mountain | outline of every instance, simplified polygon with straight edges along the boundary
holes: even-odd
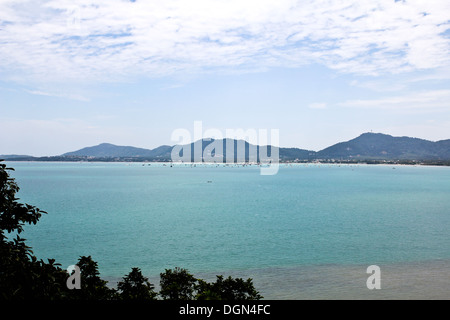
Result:
[[[202,149],[204,156],[215,156],[216,153],[220,151],[222,156],[218,161],[228,162],[227,157],[231,154],[226,152],[231,150],[226,148],[233,147],[233,158],[235,162],[248,161],[261,161],[260,156],[272,158],[278,148],[279,159],[282,161],[285,160],[293,160],[297,159],[302,160],[310,160],[314,158],[315,152],[296,148],[280,148],[272,146],[262,146],[251,144],[244,140],[238,140],[226,138],[221,140],[207,139],[199,140],[190,144],[190,149],[188,145],[182,146],[178,146],[178,148],[184,147],[187,150],[191,149],[191,161],[194,161],[194,152],[195,148]],[[263,147],[267,147],[267,150],[259,150]],[[214,146],[216,146],[219,150],[215,150]],[[254,158],[250,158],[252,154]]]
[[[151,150],[150,157],[159,158],[170,158],[173,146],[163,145]]]
[[[61,156],[74,157],[84,156],[89,157],[110,158],[114,158],[118,157],[123,158],[155,158],[163,156],[170,156],[170,150],[173,148],[169,146],[161,146],[157,148],[152,150],[140,148],[129,146],[119,146],[112,144],[107,143],[103,143],[96,146],[88,147],[75,151],[66,153]]]
[[[96,146],[88,147],[75,151],[63,154],[62,157],[84,157],[107,158],[137,158],[170,160],[172,150],[174,146],[163,145],[154,149],[146,149],[127,146],[119,146],[107,143],[103,143]],[[245,159],[245,162],[249,160],[249,149],[253,147],[258,155],[260,146],[253,145],[244,140],[224,139],[219,144],[213,139],[203,139],[192,143],[190,145],[178,146],[184,148],[184,150],[191,150],[191,156],[190,161],[194,161],[194,151],[199,149],[211,156],[215,156],[216,150],[214,149],[210,150],[205,148],[208,146],[212,147],[211,143],[215,142],[216,146],[222,145],[222,155],[225,160],[227,156],[227,145],[233,145],[234,160],[238,162],[238,155],[241,156],[239,160]],[[279,148],[279,156],[281,160],[298,159],[306,160],[314,158],[315,152],[296,148]],[[245,154],[237,154],[238,146],[244,145],[245,150]],[[275,147],[268,146],[268,155],[271,155],[270,151]],[[181,150],[179,155],[183,156]]]
[[[350,141],[338,143],[320,151],[316,155],[318,159],[363,159],[367,160],[371,159],[378,160],[450,160],[450,140],[446,140],[435,142],[416,138],[406,137],[394,137],[389,135],[378,133],[365,133]]]
[[[317,152],[296,148],[278,148],[279,156],[280,161],[295,161],[332,160],[365,161],[373,160],[388,161],[406,160],[411,161],[450,161],[450,139],[434,142],[422,139],[407,137],[395,137],[380,133],[365,133],[349,141],[335,144]],[[153,149],[147,149],[128,146],[119,146],[108,143],[103,143],[96,146],[87,147],[76,151],[66,153],[60,156],[48,157],[37,157],[17,155],[2,155],[0,159],[23,161],[81,161],[94,159],[104,161],[141,161],[145,160],[156,161],[170,161],[173,148],[182,158],[182,149],[191,151],[191,157],[182,161],[197,161],[201,159],[194,159],[194,150],[202,150],[205,158],[211,157],[218,153],[218,161],[227,160],[227,146],[233,149],[234,161],[249,161],[249,150],[255,150],[258,155],[262,146],[253,145],[244,140],[224,139],[220,140],[208,139],[203,139],[184,146],[173,146],[163,145]],[[269,156],[278,149],[272,146],[267,146]],[[244,145],[244,153],[236,151]],[[256,160],[260,162],[259,156]]]
[[[437,148],[439,153],[443,159],[450,159],[450,139],[446,140],[437,141],[436,144]]]
[[[279,154],[280,160],[296,160],[294,159],[303,160],[312,160],[316,159],[316,154],[318,154],[314,151],[296,148],[283,148],[283,147],[279,149]]]

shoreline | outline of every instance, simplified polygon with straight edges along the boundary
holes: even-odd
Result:
[[[180,163],[176,162],[152,161],[103,161],[99,160],[93,161],[57,161],[35,160],[11,160],[7,159],[2,162],[9,163],[25,163],[29,164],[33,163],[37,163],[41,164],[45,163],[70,164],[110,164],[145,165],[149,166],[154,165],[170,167],[185,167],[189,166],[210,167],[266,167],[271,164],[245,163],[222,163],[200,162],[186,162]],[[287,162],[271,163],[274,165],[278,165],[281,167],[308,166],[355,166],[384,166],[413,167],[450,167],[450,163],[446,164],[413,163],[384,163],[348,162],[318,162]]]
[[[230,276],[234,278],[252,279],[256,289],[263,296],[263,300],[338,300],[342,299],[359,300],[371,299],[394,300],[402,299],[411,300],[450,300],[450,259],[436,259],[432,260],[389,263],[378,263],[381,271],[381,290],[368,290],[366,283],[369,276],[367,269],[368,265],[358,264],[352,265],[330,264],[262,268],[262,269],[234,270],[214,272],[190,272],[196,277],[208,281],[214,281],[216,275]],[[159,278],[155,276],[149,276],[144,274],[154,286],[159,291]],[[113,277],[103,277],[113,288],[121,278]]]

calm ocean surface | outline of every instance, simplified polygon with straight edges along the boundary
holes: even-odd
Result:
[[[200,165],[194,167],[182,165],[171,167],[160,164],[124,163],[63,163],[15,162],[7,161],[16,170],[10,174],[18,181],[20,201],[34,205],[47,212],[36,225],[26,227],[23,235],[39,259],[53,258],[65,268],[76,263],[80,255],[90,255],[98,262],[101,276],[113,283],[131,271],[131,267],[139,267],[152,283],[158,284],[159,275],[165,268],[182,267],[199,277],[211,280],[218,274],[253,278],[256,287],[266,299],[365,298],[395,299],[400,298],[450,299],[450,167],[340,165],[281,165],[278,174],[270,176],[259,175],[259,167]],[[368,290],[366,268],[374,264],[381,268],[382,290]]]

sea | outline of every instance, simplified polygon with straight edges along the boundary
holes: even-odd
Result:
[[[276,175],[261,175],[261,168],[256,165],[222,164],[201,164],[74,162],[20,162],[6,161],[7,166],[16,169],[10,173],[19,185],[18,201],[33,205],[47,212],[36,225],[27,225],[22,235],[39,259],[53,258],[65,269],[77,263],[80,256],[91,256],[98,264],[101,277],[113,287],[136,266],[158,289],[160,272],[177,267],[185,268],[196,277],[211,281],[218,275],[252,279],[255,287],[265,299],[283,300],[326,299],[450,299],[450,167],[394,165],[334,164],[281,164]],[[378,277],[380,288],[369,288],[370,266],[379,266]]]

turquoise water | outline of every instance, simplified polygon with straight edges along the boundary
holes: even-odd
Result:
[[[16,169],[12,174],[20,185],[19,200],[34,205],[47,212],[36,225],[28,227],[23,235],[39,258],[55,258],[64,268],[77,262],[80,255],[91,255],[98,263],[102,277],[115,280],[128,273],[132,267],[140,267],[145,274],[156,282],[160,271],[178,266],[188,269],[196,275],[233,274],[253,277],[266,298],[302,298],[306,288],[284,286],[285,292],[275,285],[273,281],[290,283],[300,277],[310,291],[310,296],[320,295],[323,285],[316,287],[321,274],[333,275],[332,269],[347,276],[335,278],[337,288],[348,290],[352,279],[361,279],[358,289],[369,291],[365,286],[365,267],[374,264],[402,273],[403,268],[414,266],[425,275],[430,268],[422,265],[430,263],[446,275],[450,273],[450,167],[340,165],[281,165],[278,175],[260,176],[258,167],[199,165],[195,167],[181,165],[172,167],[160,164],[122,163],[64,163],[6,162]],[[441,288],[445,298],[450,298],[449,291]]]

